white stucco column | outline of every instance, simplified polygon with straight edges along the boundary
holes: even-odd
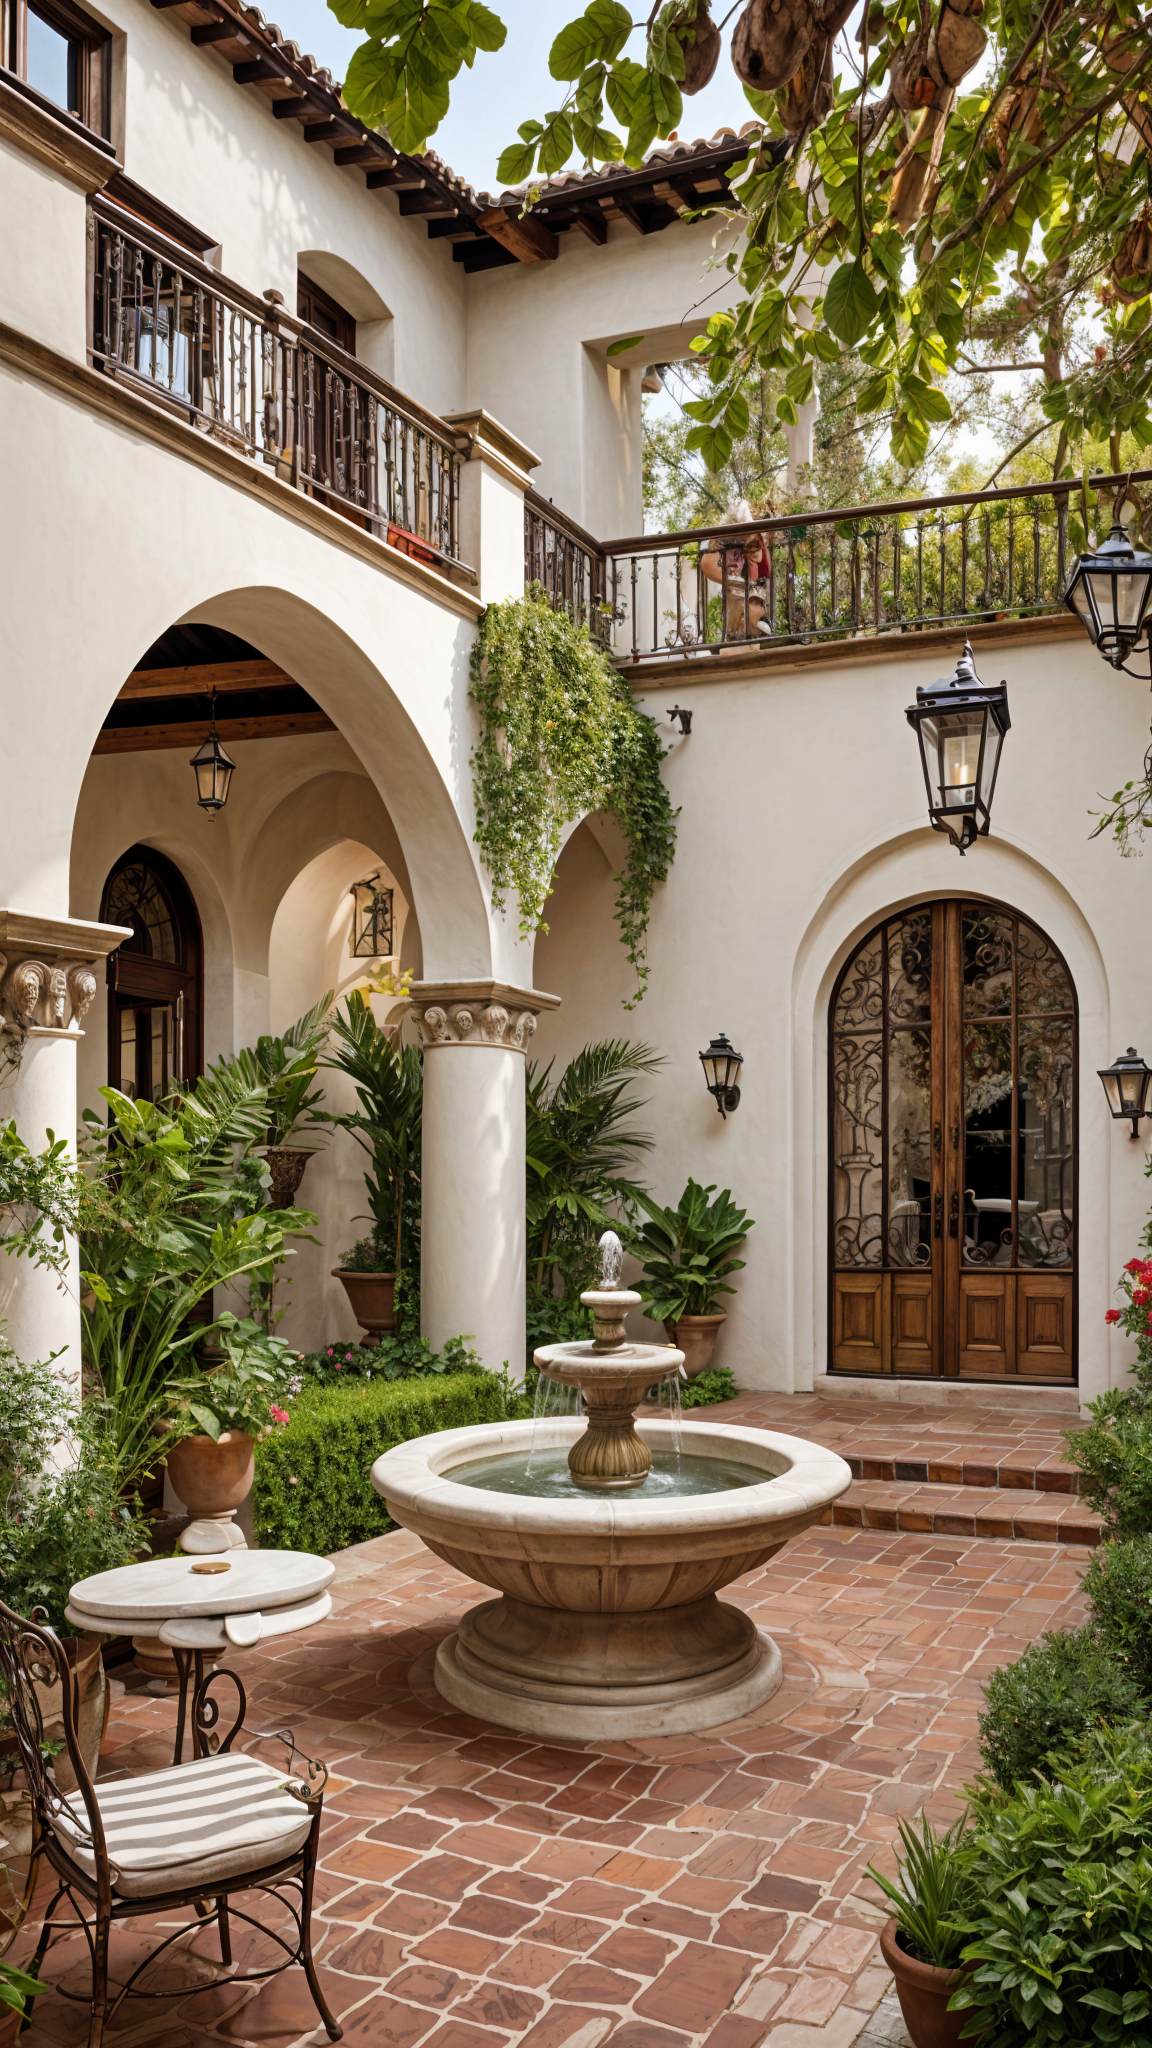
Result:
[[[530,485],[530,471],[538,466],[540,458],[482,409],[445,416],[467,451],[461,473],[459,509],[460,545],[463,559],[479,573],[479,594],[485,604],[523,595],[525,578],[524,496]]]
[[[470,1336],[486,1368],[499,1373],[506,1361],[514,1378],[523,1378],[525,1325],[525,1054],[541,1011],[557,1007],[559,998],[495,981],[413,984],[414,1017],[425,1049],[422,1154],[422,1333],[438,1348],[450,1336]]]
[[[12,910],[0,911],[0,1120],[14,1119],[19,1135],[34,1152],[44,1148],[50,1131],[75,1151],[77,1120],[76,1051],[82,1021],[104,980],[104,957],[130,933],[124,928],[53,919]],[[6,1320],[6,1337],[19,1357],[29,1362],[60,1351],[57,1368],[69,1381],[78,1377],[80,1331],[76,1249],[71,1244],[65,1285],[50,1269],[37,1268],[26,1258],[0,1258],[0,1316]]]

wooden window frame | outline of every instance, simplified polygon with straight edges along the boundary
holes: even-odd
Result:
[[[57,107],[58,103],[41,92],[27,78],[28,13],[36,15],[78,50],[77,108],[63,107],[61,111],[107,141],[111,134],[111,32],[89,16],[71,0],[4,0],[3,49],[4,65],[48,106]]]
[[[297,317],[313,328],[323,344],[333,344],[354,358],[356,352],[356,321],[334,297],[303,271],[297,271]],[[329,336],[311,320],[309,313],[300,311],[300,298],[306,295],[329,315],[338,330],[336,336]]]

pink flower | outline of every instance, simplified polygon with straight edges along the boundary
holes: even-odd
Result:
[[[1110,1309],[1106,1314],[1104,1319],[1107,1324],[1114,1324],[1119,1322],[1121,1318],[1121,1312],[1117,1309]]]
[[[334,1365],[334,1370],[338,1372],[342,1369],[344,1361],[337,1361]]]
[[[269,1410],[271,1418],[278,1424],[287,1424],[290,1420],[289,1414],[285,1410],[274,1403],[272,1403]]]

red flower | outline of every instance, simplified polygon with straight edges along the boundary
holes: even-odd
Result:
[[[1124,1270],[1130,1273],[1143,1272],[1144,1262],[1137,1259],[1133,1259],[1126,1263]]]
[[[1152,1296],[1146,1287],[1133,1288],[1131,1299],[1134,1305],[1141,1308],[1147,1307]]]
[[[271,1418],[277,1423],[287,1424],[290,1420],[288,1413],[282,1408],[273,1402],[269,1410]]]
[[[1105,1316],[1105,1322],[1109,1324],[1114,1324],[1119,1322],[1121,1318],[1121,1312],[1116,1309],[1110,1309]]]

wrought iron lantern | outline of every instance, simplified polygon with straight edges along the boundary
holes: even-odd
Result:
[[[708,1048],[698,1055],[703,1066],[708,1090],[714,1096],[720,1115],[724,1117],[738,1106],[741,1092],[738,1082],[743,1056],[735,1050],[725,1033],[711,1039]]]
[[[1135,551],[1123,524],[1115,520],[1109,537],[1096,551],[1087,551],[1078,558],[1063,601],[1083,623],[1093,645],[1113,667],[1135,675],[1124,666],[1143,635],[1152,666],[1152,647],[1147,636],[1152,594],[1152,555]]]
[[[352,958],[390,957],[393,950],[393,889],[380,886],[379,870],[372,876],[351,886],[350,893],[354,902],[351,941]]]
[[[211,820],[223,809],[227,801],[235,764],[222,747],[217,733],[215,715],[216,693],[213,689],[209,735],[190,760],[196,779],[198,804]]]
[[[916,704],[907,708],[906,717],[917,733],[928,799],[929,817],[933,828],[947,834],[962,855],[978,836],[989,832],[992,801],[1003,740],[1011,724],[1005,682],[985,684],[977,676],[970,644],[966,642],[954,675],[917,690]]]
[[[1111,1066],[1098,1071],[1108,1102],[1112,1117],[1117,1120],[1131,1120],[1131,1138],[1138,1137],[1139,1118],[1152,1115],[1152,1108],[1147,1106],[1152,1079],[1152,1070],[1131,1045],[1125,1054],[1117,1057]]]

